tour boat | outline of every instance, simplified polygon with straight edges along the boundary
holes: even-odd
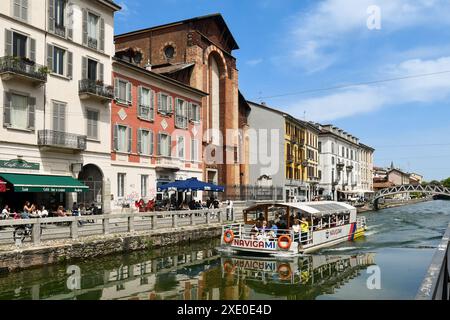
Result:
[[[351,241],[364,235],[366,228],[366,217],[358,217],[356,208],[345,203],[339,202],[324,201],[320,202],[272,203],[262,203],[243,210],[244,223],[232,224],[224,226],[221,241],[221,251],[234,252],[246,252],[280,256],[288,256],[306,254],[322,248],[329,247],[347,241]],[[302,230],[298,231],[298,223],[294,227],[294,221],[304,219]],[[270,224],[277,224],[279,229],[271,229]],[[260,226],[267,221],[268,227]]]

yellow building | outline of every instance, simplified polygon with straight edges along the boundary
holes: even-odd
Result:
[[[307,122],[296,119],[288,115],[285,115],[285,137],[284,135],[285,144],[284,148],[285,152],[285,176],[286,182],[285,187],[286,197],[286,201],[305,200],[312,200],[317,193],[317,185],[320,179],[318,169],[318,161],[319,157],[318,150],[318,136],[320,131],[315,127]]]

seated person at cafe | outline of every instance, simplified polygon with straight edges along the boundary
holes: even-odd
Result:
[[[5,205],[4,209],[2,210],[0,218],[3,220],[8,219],[10,214],[10,209],[8,205]]]
[[[65,211],[63,206],[59,206],[57,210],[56,215],[58,217],[66,217],[67,215]]]

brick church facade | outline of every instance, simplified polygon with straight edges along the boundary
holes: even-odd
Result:
[[[161,73],[209,94],[202,100],[202,118],[204,126],[203,146],[205,151],[205,159],[209,159],[204,167],[203,180],[229,186],[248,185],[248,179],[249,149],[247,136],[248,128],[248,117],[250,108],[245,99],[239,91],[236,59],[231,52],[239,48],[223,18],[220,14],[213,14],[123,34],[115,37],[116,51],[132,48],[141,49],[143,56],[141,61],[141,67],[151,68],[152,72]],[[229,193],[234,193],[239,188],[227,188]],[[230,129],[233,134],[225,134]]]

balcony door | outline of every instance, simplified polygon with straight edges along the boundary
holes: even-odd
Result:
[[[13,56],[18,57],[24,58],[27,57],[27,37],[21,34],[13,32]]]
[[[98,79],[97,73],[98,63],[97,61],[90,59],[88,59],[88,63],[87,78],[92,81],[97,81]]]

